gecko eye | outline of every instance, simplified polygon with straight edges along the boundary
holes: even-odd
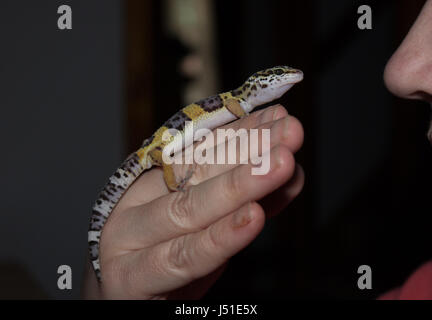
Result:
[[[276,69],[275,72],[276,75],[280,75],[283,74],[283,70],[281,69]]]

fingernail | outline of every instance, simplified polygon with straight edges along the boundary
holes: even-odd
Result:
[[[233,217],[233,224],[234,228],[240,228],[246,225],[251,221],[250,204],[249,202],[248,205],[241,208],[239,212],[235,213]]]
[[[278,120],[283,118],[287,116],[287,113],[284,112],[280,109],[282,108],[276,108],[274,111],[273,116],[273,120]],[[281,107],[283,106],[279,105],[277,105]]]
[[[260,124],[266,123],[272,121],[275,113],[275,109],[273,108],[268,108],[260,117]]]

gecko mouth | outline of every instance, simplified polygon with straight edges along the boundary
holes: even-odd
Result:
[[[292,75],[288,78],[291,78],[289,79],[290,83],[294,84],[299,82],[302,81],[304,76],[303,77],[303,72],[299,71],[297,73]]]

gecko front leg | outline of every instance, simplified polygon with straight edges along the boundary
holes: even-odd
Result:
[[[245,112],[239,103],[236,99],[231,98],[225,101],[225,107],[233,114],[238,118],[243,118],[247,116],[249,114]]]
[[[181,191],[192,176],[193,175],[195,164],[193,168],[188,170],[186,175],[184,179],[178,180],[174,172],[173,166],[164,162],[162,156],[162,151],[158,149],[155,149],[149,152],[149,156],[151,160],[151,162],[158,166],[161,166],[163,170],[163,174],[164,180],[167,186],[170,191]]]
[[[195,170],[196,164],[192,164],[192,168],[188,168],[186,175],[184,178],[178,181],[174,172],[172,165],[167,164],[162,161],[162,152],[155,151],[150,153],[153,162],[157,162],[163,167],[164,179],[168,188],[172,191],[181,191],[192,176]],[[233,114],[238,118],[242,118],[247,117],[248,113],[244,111],[238,100],[234,98],[230,98],[225,101],[224,106]]]

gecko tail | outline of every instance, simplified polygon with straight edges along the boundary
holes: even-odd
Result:
[[[141,163],[138,155],[135,151],[126,159],[110,178],[108,182],[100,193],[93,207],[88,234],[90,260],[95,271],[97,279],[100,281],[101,277],[99,255],[99,246],[102,229],[114,208],[122,196],[128,188],[145,169]]]

